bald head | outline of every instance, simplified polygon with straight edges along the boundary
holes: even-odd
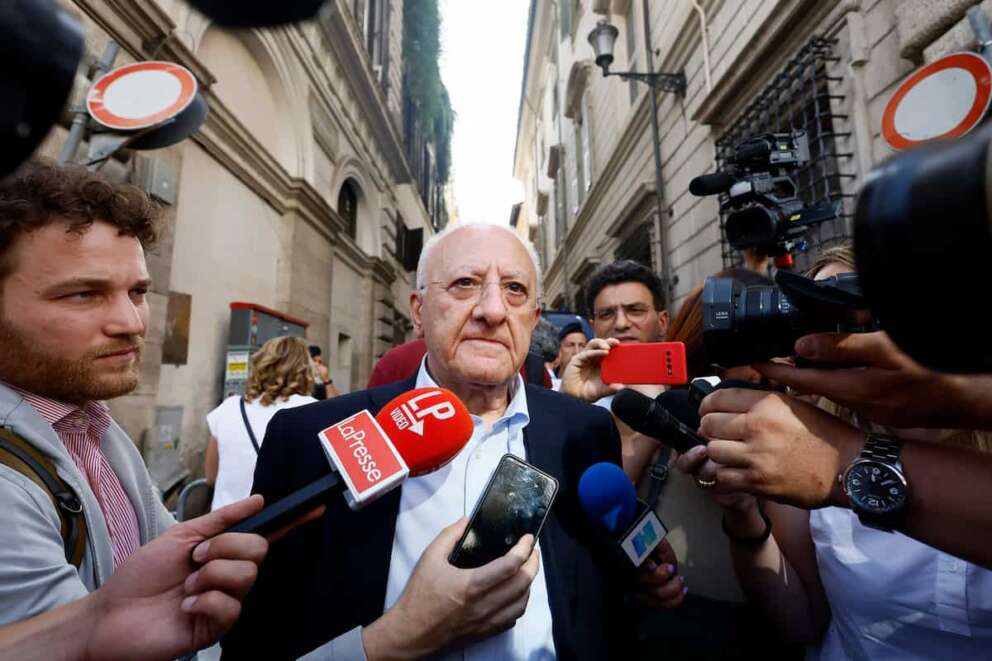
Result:
[[[531,245],[523,240],[517,232],[508,226],[484,223],[471,222],[451,225],[429,239],[423,248],[418,263],[416,277],[416,289],[421,292],[430,281],[428,273],[436,247],[453,235],[463,232],[471,232],[474,238],[478,237],[480,247],[486,246],[485,240],[487,235],[491,237],[493,232],[497,232],[499,236],[509,235],[516,241],[532,263],[537,301],[539,305],[543,294],[543,287],[539,259],[535,251]]]
[[[439,385],[450,388],[461,396],[471,391],[506,388],[516,377],[529,349],[532,331],[540,316],[536,259],[517,234],[506,227],[484,224],[458,225],[432,238],[423,250],[418,268],[418,289],[411,294],[411,314],[415,331],[427,341],[428,369]]]

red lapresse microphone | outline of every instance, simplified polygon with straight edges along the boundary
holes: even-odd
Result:
[[[448,389],[427,387],[411,390],[396,397],[380,410],[375,419],[407,464],[410,474],[414,477],[435,471],[450,462],[470,439],[474,428],[471,416],[463,403]]]
[[[454,458],[470,439],[473,429],[472,419],[464,404],[449,389],[427,387],[408,391],[394,398],[375,417],[366,409],[320,431],[318,439],[332,467],[332,472],[265,508],[260,513],[241,522],[227,531],[267,533],[311,510],[326,500],[332,492],[341,491],[343,481],[346,501],[352,509],[360,509],[394,488],[408,476],[418,476],[437,470]]]

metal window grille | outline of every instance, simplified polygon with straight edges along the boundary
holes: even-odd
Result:
[[[841,212],[838,218],[813,227],[807,235],[808,251],[796,256],[796,266],[800,269],[806,268],[821,249],[850,237],[854,194],[847,191],[843,182],[855,179],[855,175],[844,171],[852,155],[846,148],[851,132],[838,132],[837,127],[845,125],[849,116],[836,112],[846,98],[835,92],[843,78],[832,74],[831,67],[841,60],[834,53],[836,39],[814,37],[775,77],[720,138],[716,144],[718,170],[722,168],[739,143],[756,134],[805,129],[809,140],[810,162],[793,173],[800,198],[809,205],[824,205],[841,200]],[[720,221],[723,267],[739,266],[742,261],[741,254],[731,248],[726,238],[725,225],[727,214],[721,213]]]

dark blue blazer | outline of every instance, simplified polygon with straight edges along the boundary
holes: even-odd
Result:
[[[324,516],[274,544],[244,605],[239,622],[223,641],[224,658],[293,659],[355,627],[367,625],[383,613],[392,546],[401,493],[397,488],[358,512],[350,511],[342,496],[333,497]],[[539,538],[553,622],[553,634],[558,658],[596,660],[626,657],[635,637],[633,616],[625,605],[624,588],[630,581],[582,514],[577,496],[578,479],[587,467],[602,460],[620,464],[620,438],[610,415],[602,409],[548,390],[526,385],[530,421],[523,434],[529,462],[559,479],[559,493]],[[396,396],[414,387],[416,378],[276,413],[270,423],[258,458],[253,489],[271,503],[330,471],[327,459],[315,438],[322,429],[365,408],[375,413]]]

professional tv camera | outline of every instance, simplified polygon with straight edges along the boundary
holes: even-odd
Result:
[[[798,196],[798,188],[791,174],[810,161],[808,138],[804,130],[794,130],[789,133],[764,134],[752,137],[736,146],[735,153],[723,171],[696,177],[690,183],[689,192],[697,196],[727,194],[720,211],[728,214],[725,226],[727,240],[735,250],[752,250],[763,255],[782,257],[805,249],[804,237],[811,226],[837,218],[839,202],[828,206],[808,207]]]
[[[866,311],[869,304],[861,294],[856,273],[844,273],[818,281],[787,271],[778,271],[775,277],[777,285],[746,286],[733,278],[706,278],[702,295],[704,350],[708,362],[728,367],[742,365],[771,358],[792,355],[795,341],[804,335],[819,332],[863,332],[876,330],[877,326]]]
[[[872,310],[896,344],[922,364],[935,369],[961,373],[992,373],[992,354],[985,322],[983,283],[987,283],[992,252],[992,147],[992,122],[988,122],[960,139],[935,143],[897,155],[869,174],[859,198],[855,215],[855,245],[857,268]]]

